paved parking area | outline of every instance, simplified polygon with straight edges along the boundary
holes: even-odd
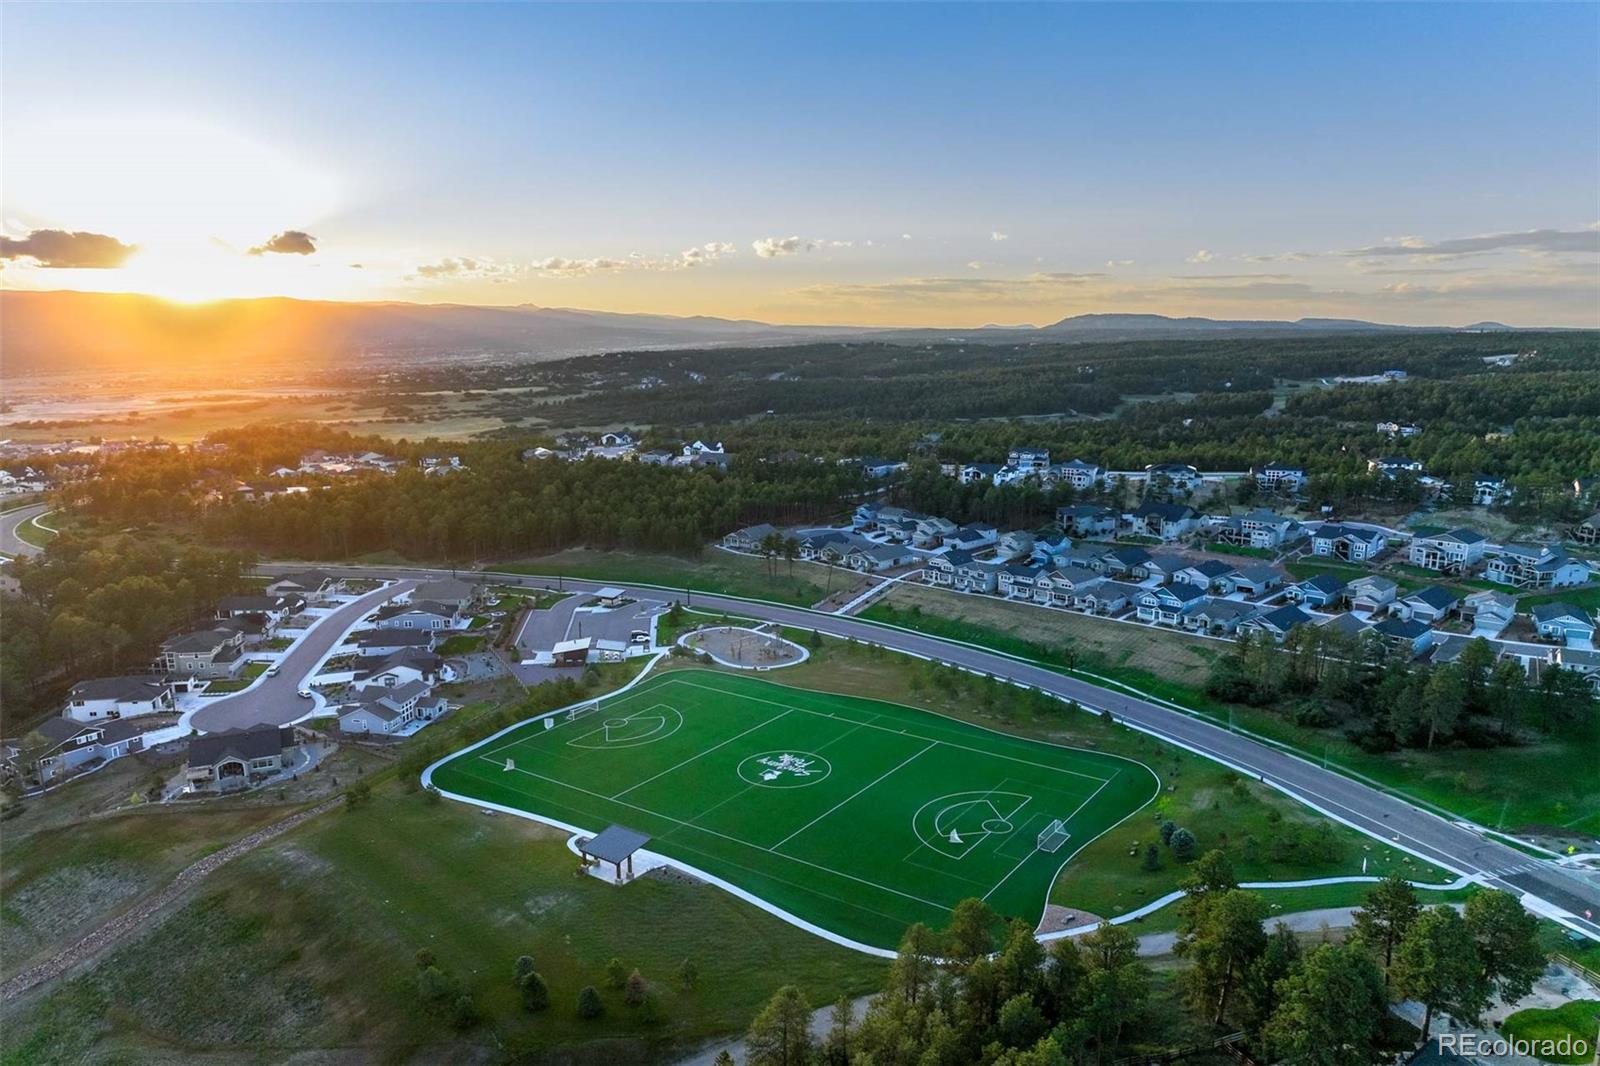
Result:
[[[560,641],[585,637],[627,643],[631,634],[639,631],[650,632],[652,618],[666,609],[665,601],[640,599],[613,609],[588,607],[596,601],[591,594],[580,593],[568,597],[547,609],[529,612],[516,638],[516,646],[524,658],[532,658],[536,652],[548,652]]]

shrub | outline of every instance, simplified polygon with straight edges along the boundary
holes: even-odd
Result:
[[[586,986],[579,991],[577,998],[577,1013],[580,1018],[591,1019],[600,1017],[604,1012],[604,1005],[596,989],[592,986]]]

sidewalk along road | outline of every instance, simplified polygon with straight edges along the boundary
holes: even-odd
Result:
[[[1596,941],[1600,936],[1600,888],[1552,864],[1530,864],[1528,855],[1364,783],[1192,715],[992,651],[840,615],[694,591],[693,605],[867,642],[1029,686],[1105,713],[1159,738],[1249,774],[1323,814],[1446,869],[1523,897],[1524,905],[1558,919]],[[421,579],[450,571],[317,564],[332,572],[359,576]],[[662,588],[564,578],[561,585],[568,591],[592,591],[610,583],[640,597],[663,597]],[[488,571],[498,583],[547,587],[557,579]],[[303,568],[304,563],[261,566],[265,572]]]
[[[195,729],[209,733],[261,724],[287,724],[305,716],[314,706],[313,702],[297,695],[306,678],[351,627],[364,615],[414,587],[417,583],[414,578],[400,581],[359,597],[318,620],[279,662],[276,676],[263,676],[255,685],[236,694],[216,698],[194,713],[191,723]]]

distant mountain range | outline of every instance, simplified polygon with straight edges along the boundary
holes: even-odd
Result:
[[[978,329],[878,329],[848,326],[796,326],[699,316],[681,317],[522,306],[496,307],[443,304],[329,302],[273,298],[228,300],[188,306],[137,294],[4,291],[0,293],[0,351],[6,376],[46,372],[221,365],[232,359],[287,359],[308,363],[356,358],[425,359],[511,356],[539,361],[611,350],[671,347],[763,346],[866,337],[895,342],[958,340],[984,343],[1203,338],[1229,335],[1304,334],[1453,329],[1457,327],[1403,327],[1352,320],[1249,321],[1136,314],[1086,314],[1043,326],[988,326]],[[1499,323],[1485,322],[1458,328],[1475,331],[1512,329]]]

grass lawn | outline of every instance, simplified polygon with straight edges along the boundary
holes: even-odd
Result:
[[[1055,873],[1074,851],[1153,798],[1158,782],[1143,764],[1098,752],[1054,747],[926,714],[911,707],[797,689],[742,675],[708,670],[676,670],[605,702],[598,711],[549,729],[533,724],[447,762],[432,775],[439,788],[597,830],[614,821],[653,835],[652,849],[724,878],[810,922],[865,943],[893,948],[907,924],[942,925],[961,898],[985,897],[999,912],[1037,922]],[[1038,837],[1054,821],[1064,821],[1067,837],[1043,851]]]
[[[1218,542],[1210,542],[1205,545],[1205,551],[1221,554],[1234,555],[1262,559],[1274,559],[1278,553],[1273,550],[1262,548],[1255,548]]]
[[[446,656],[458,656],[483,650],[486,638],[484,634],[471,635],[458,633],[445,639],[436,650],[439,655]]]
[[[56,537],[56,533],[35,523],[40,519],[49,524],[53,525],[54,521],[63,516],[50,512],[46,512],[32,520],[19,523],[16,527],[15,532],[18,539],[36,547],[44,548]]]
[[[1508,1016],[1503,1025],[1504,1034],[1518,1040],[1541,1041],[1558,1041],[1568,1037],[1574,1053],[1564,1055],[1553,1052],[1540,1054],[1539,1058],[1553,1063],[1582,1064],[1594,1061],[1597,1035],[1600,1031],[1600,1000],[1579,1000],[1566,1003],[1556,1008],[1538,1008],[1519,1011]]]
[[[1271,710],[1227,705],[1201,691],[1210,662],[1227,646],[1180,634],[989,598],[954,595],[930,588],[902,585],[862,613],[862,617],[992,648],[1065,671],[1070,660],[1082,670],[1121,682],[1205,716],[1290,747],[1416,800],[1493,827],[1543,826],[1600,835],[1600,777],[1592,772],[1595,751],[1600,749],[1600,721],[1519,747],[1487,749],[1447,748],[1430,752],[1416,748],[1390,753],[1366,753],[1335,731],[1306,728]]]
[[[689,589],[809,606],[857,578],[817,564],[779,562],[772,577],[766,560],[709,549],[699,560],[675,556],[573,549],[552,555],[524,560],[495,568],[516,573],[559,575],[595,580],[659,585],[674,589]]]
[[[1518,599],[1518,611],[1528,611],[1534,606],[1542,603],[1563,602],[1590,610],[1600,610],[1600,583],[1586,586],[1557,590],[1552,592],[1523,596]],[[1504,591],[1505,586],[1497,586]]]
[[[36,1066],[97,1061],[150,1061],[151,1048],[163,1049],[165,1062],[219,1055],[217,1061],[272,1060],[317,1049],[366,1061],[471,1062],[539,1059],[558,1050],[563,1062],[671,1062],[675,1052],[715,1035],[739,1031],[780,984],[797,983],[816,1004],[866,992],[881,984],[884,963],[797,930],[717,889],[676,879],[647,877],[620,889],[574,874],[575,861],[558,835],[522,819],[494,817],[391,784],[378,787],[366,807],[331,813],[217,872],[194,899],[139,938],[119,946],[94,970],[60,984],[39,1000],[9,1004],[0,1015],[0,1064]],[[427,947],[472,997],[483,1021],[461,1034],[418,999],[413,955]],[[522,1012],[510,975],[520,954],[530,954],[550,987],[551,1007],[537,1016]],[[654,1015],[628,1007],[604,979],[612,956],[645,975],[657,1005]],[[600,989],[607,1013],[593,1022],[576,1017],[576,993],[590,983]],[[699,969],[696,987],[685,990],[673,977],[686,957]]]

